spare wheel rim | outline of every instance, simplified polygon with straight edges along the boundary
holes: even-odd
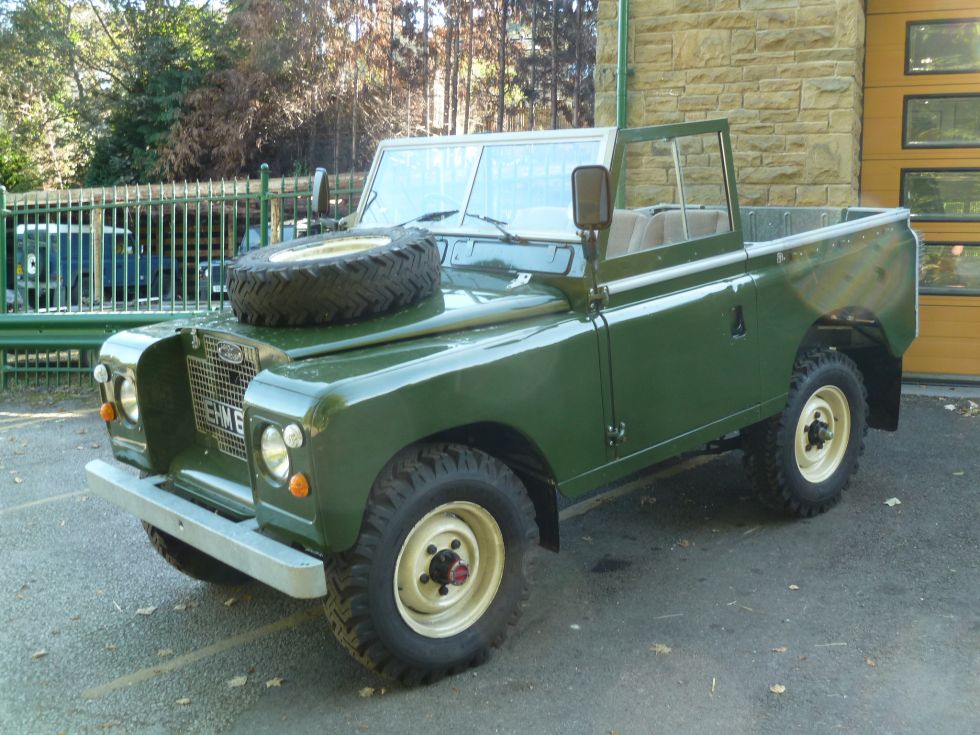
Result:
[[[352,235],[343,237],[331,238],[321,242],[294,248],[288,248],[273,254],[269,257],[270,262],[276,263],[285,262],[302,262],[316,260],[331,259],[372,249],[385,246],[391,243],[391,237],[386,235]]]

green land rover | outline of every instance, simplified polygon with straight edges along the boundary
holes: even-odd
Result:
[[[704,122],[629,130],[597,129],[392,140],[380,144],[355,216],[330,232],[248,252],[228,265],[229,311],[122,332],[106,341],[95,369],[115,458],[139,472],[95,460],[86,466],[91,490],[141,518],[154,548],[174,567],[198,579],[221,584],[256,579],[296,598],[322,598],[330,625],[342,645],[364,665],[404,682],[426,682],[480,663],[512,630],[528,598],[532,557],[538,546],[559,549],[558,497],[574,498],[681,452],[742,450],[749,480],[762,501],[799,517],[821,513],[838,502],[858,464],[867,428],[897,428],[903,353],[917,334],[917,243],[905,209],[739,207],[727,122]]]

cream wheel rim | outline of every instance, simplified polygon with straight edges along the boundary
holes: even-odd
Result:
[[[797,425],[794,446],[797,465],[804,479],[812,484],[825,481],[836,471],[843,461],[848,445],[851,423],[849,404],[843,392],[835,386],[827,385],[816,390],[806,402]]]
[[[391,241],[390,237],[381,235],[369,236],[359,236],[354,235],[347,237],[332,238],[315,245],[291,249],[286,249],[270,256],[270,262],[303,262],[313,260],[331,259],[388,245]]]
[[[426,514],[409,532],[396,560],[393,589],[397,609],[405,623],[416,632],[429,638],[445,638],[458,634],[471,626],[486,612],[496,595],[503,577],[505,554],[503,537],[495,518],[482,506],[470,502],[458,501],[443,504]],[[456,571],[464,567],[467,574],[463,582],[447,580],[444,573],[447,562],[451,564],[454,557]]]

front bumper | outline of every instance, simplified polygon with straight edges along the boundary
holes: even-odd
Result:
[[[163,480],[162,476],[140,479],[123,469],[100,460],[93,460],[86,465],[89,486],[92,492],[178,539],[220,561],[290,596],[307,599],[326,596],[326,579],[323,563],[315,557],[261,534],[254,518],[239,522],[227,519],[156,486]]]

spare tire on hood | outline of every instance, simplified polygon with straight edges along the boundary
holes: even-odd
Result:
[[[412,304],[433,294],[440,284],[440,253],[429,232],[420,229],[394,227],[329,233],[313,236],[247,252],[228,263],[228,295],[235,315],[244,323],[269,326],[297,326],[353,320],[383,313]]]

